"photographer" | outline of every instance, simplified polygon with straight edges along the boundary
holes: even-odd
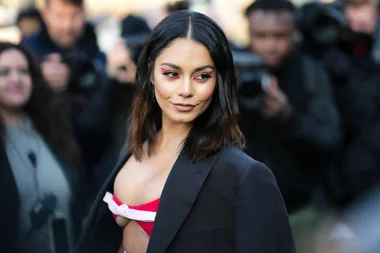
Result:
[[[325,66],[334,85],[337,103],[341,115],[344,134],[345,146],[347,147],[352,140],[366,128],[372,125],[380,117],[380,89],[379,54],[380,44],[377,20],[377,5],[375,0],[345,0],[341,11],[338,7],[324,5],[320,3],[316,3],[308,4],[302,8],[303,14],[299,21],[304,39],[303,45],[313,50],[308,50],[320,53],[314,55],[320,58]],[[331,21],[322,23],[323,19]],[[307,27],[301,24],[309,24]],[[338,18],[341,15],[344,19]],[[337,15],[332,15],[333,11]],[[333,24],[328,27],[327,24]]]
[[[250,36],[250,48],[252,52],[262,57],[271,77],[261,88],[262,94],[253,96],[252,101],[259,98],[261,102],[254,107],[241,105],[241,127],[247,139],[247,152],[253,157],[265,163],[272,169],[284,197],[289,213],[293,213],[311,204],[314,190],[321,182],[320,181],[330,164],[339,145],[340,140],[339,121],[338,114],[334,104],[330,84],[326,74],[319,64],[304,56],[295,46],[293,41],[295,30],[295,8],[291,2],[279,0],[257,0],[247,8],[246,13],[249,22]],[[246,101],[245,95],[241,94]]]
[[[97,99],[93,99],[92,103],[88,107],[87,113],[82,118],[83,122],[82,126],[86,126],[88,136],[101,140],[104,146],[104,151],[99,157],[98,162],[94,168],[94,175],[91,183],[92,193],[96,194],[100,189],[104,182],[112,171],[119,156],[120,151],[125,143],[129,108],[131,107],[135,90],[135,85],[136,65],[146,40],[150,34],[151,30],[144,19],[134,15],[130,15],[122,20],[121,39],[113,48],[107,56],[107,69],[108,79],[107,83],[98,94]]]
[[[101,144],[94,138],[88,138],[87,131],[82,125],[83,120],[81,119],[86,112],[88,104],[104,84],[106,79],[105,66],[106,60],[106,56],[99,50],[94,29],[91,25],[86,22],[85,17],[84,0],[45,0],[46,5],[42,12],[43,19],[45,24],[39,33],[24,39],[21,43],[33,53],[41,64],[44,76],[55,94],[60,96],[69,105],[75,136],[81,147],[86,165],[89,167],[96,162],[96,158],[103,148]]]
[[[98,71],[104,70],[105,64],[105,55],[100,52],[96,40],[96,35],[93,27],[85,21],[85,13],[83,0],[45,0],[46,5],[42,12],[43,19],[45,24],[39,33],[24,39],[21,43],[25,45],[35,55],[42,65],[44,75],[53,90],[58,91],[76,88],[71,86],[81,86],[82,84],[72,82],[79,77],[74,75],[75,70],[79,68],[78,64],[81,57],[86,57],[88,62],[93,63],[95,69]],[[78,59],[74,58],[76,54]]]
[[[322,45],[321,41],[326,41],[326,36],[316,36],[312,40],[307,32],[303,31],[309,39],[304,42],[321,52],[320,56],[333,82],[336,100],[341,117],[342,123],[344,145],[337,163],[338,172],[342,179],[343,187],[338,200],[344,205],[349,204],[360,194],[365,192],[365,186],[369,189],[373,184],[373,180],[377,177],[366,177],[367,174],[377,174],[373,169],[379,166],[367,157],[372,156],[362,141],[364,135],[366,139],[377,138],[374,126],[380,117],[380,81],[379,56],[380,42],[379,25],[377,21],[377,4],[375,0],[345,0],[340,10],[333,6],[320,5],[311,6],[310,10],[320,9],[319,14],[315,15],[315,22],[308,22],[314,27],[319,27],[318,31],[312,28],[308,29],[309,33],[320,34],[329,34],[324,31],[331,31],[331,27],[324,25],[318,25],[318,20],[330,18],[334,28],[334,39],[330,39],[330,45]],[[338,16],[328,15],[333,11],[340,11],[345,20],[335,18]],[[301,18],[299,23],[306,23],[305,18]],[[311,15],[304,12],[307,21]]]

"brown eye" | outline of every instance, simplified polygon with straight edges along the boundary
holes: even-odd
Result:
[[[209,74],[201,74],[197,76],[194,78],[194,79],[198,81],[204,81],[204,82],[211,78],[211,75]]]
[[[173,79],[175,79],[179,78],[179,74],[175,72],[167,72],[163,73],[163,75]]]
[[[20,68],[19,71],[21,74],[29,74],[29,69],[27,68]]]
[[[4,76],[2,77],[9,75],[10,70],[7,68],[1,68],[0,71],[0,76]]]

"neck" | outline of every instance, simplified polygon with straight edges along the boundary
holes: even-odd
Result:
[[[0,114],[2,117],[5,125],[12,126],[21,124],[23,122],[25,115],[23,111],[12,111],[0,108]]]
[[[192,127],[192,124],[180,123],[174,123],[170,120],[165,120],[163,116],[162,123],[162,127],[156,143],[157,150],[168,151],[173,149],[179,151],[180,146],[183,141],[185,140],[188,135],[188,134]]]

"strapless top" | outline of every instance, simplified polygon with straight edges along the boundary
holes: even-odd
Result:
[[[115,219],[119,216],[132,220],[136,221],[139,226],[144,230],[146,234],[150,237],[152,233],[155,217],[159,206],[160,198],[147,203],[135,206],[130,206],[121,202],[116,196],[108,192],[104,195],[103,201],[107,204]]]

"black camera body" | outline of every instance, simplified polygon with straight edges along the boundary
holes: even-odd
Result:
[[[236,70],[239,77],[238,92],[239,102],[242,107],[246,109],[253,110],[258,108],[264,101],[266,94],[264,88],[270,84],[271,76],[262,58],[250,52],[245,52],[233,52],[233,57]]]
[[[95,90],[98,86],[101,79],[102,81],[101,75],[95,66],[93,60],[87,52],[83,51],[71,51],[63,54],[63,61],[69,66],[71,71],[71,75],[69,83],[69,90],[76,94],[88,94]]]
[[[350,30],[341,5],[335,4],[327,4],[319,2],[306,3],[297,11],[296,19],[297,26],[302,35],[304,42],[309,44],[314,47],[322,50],[338,44],[350,38]]]

